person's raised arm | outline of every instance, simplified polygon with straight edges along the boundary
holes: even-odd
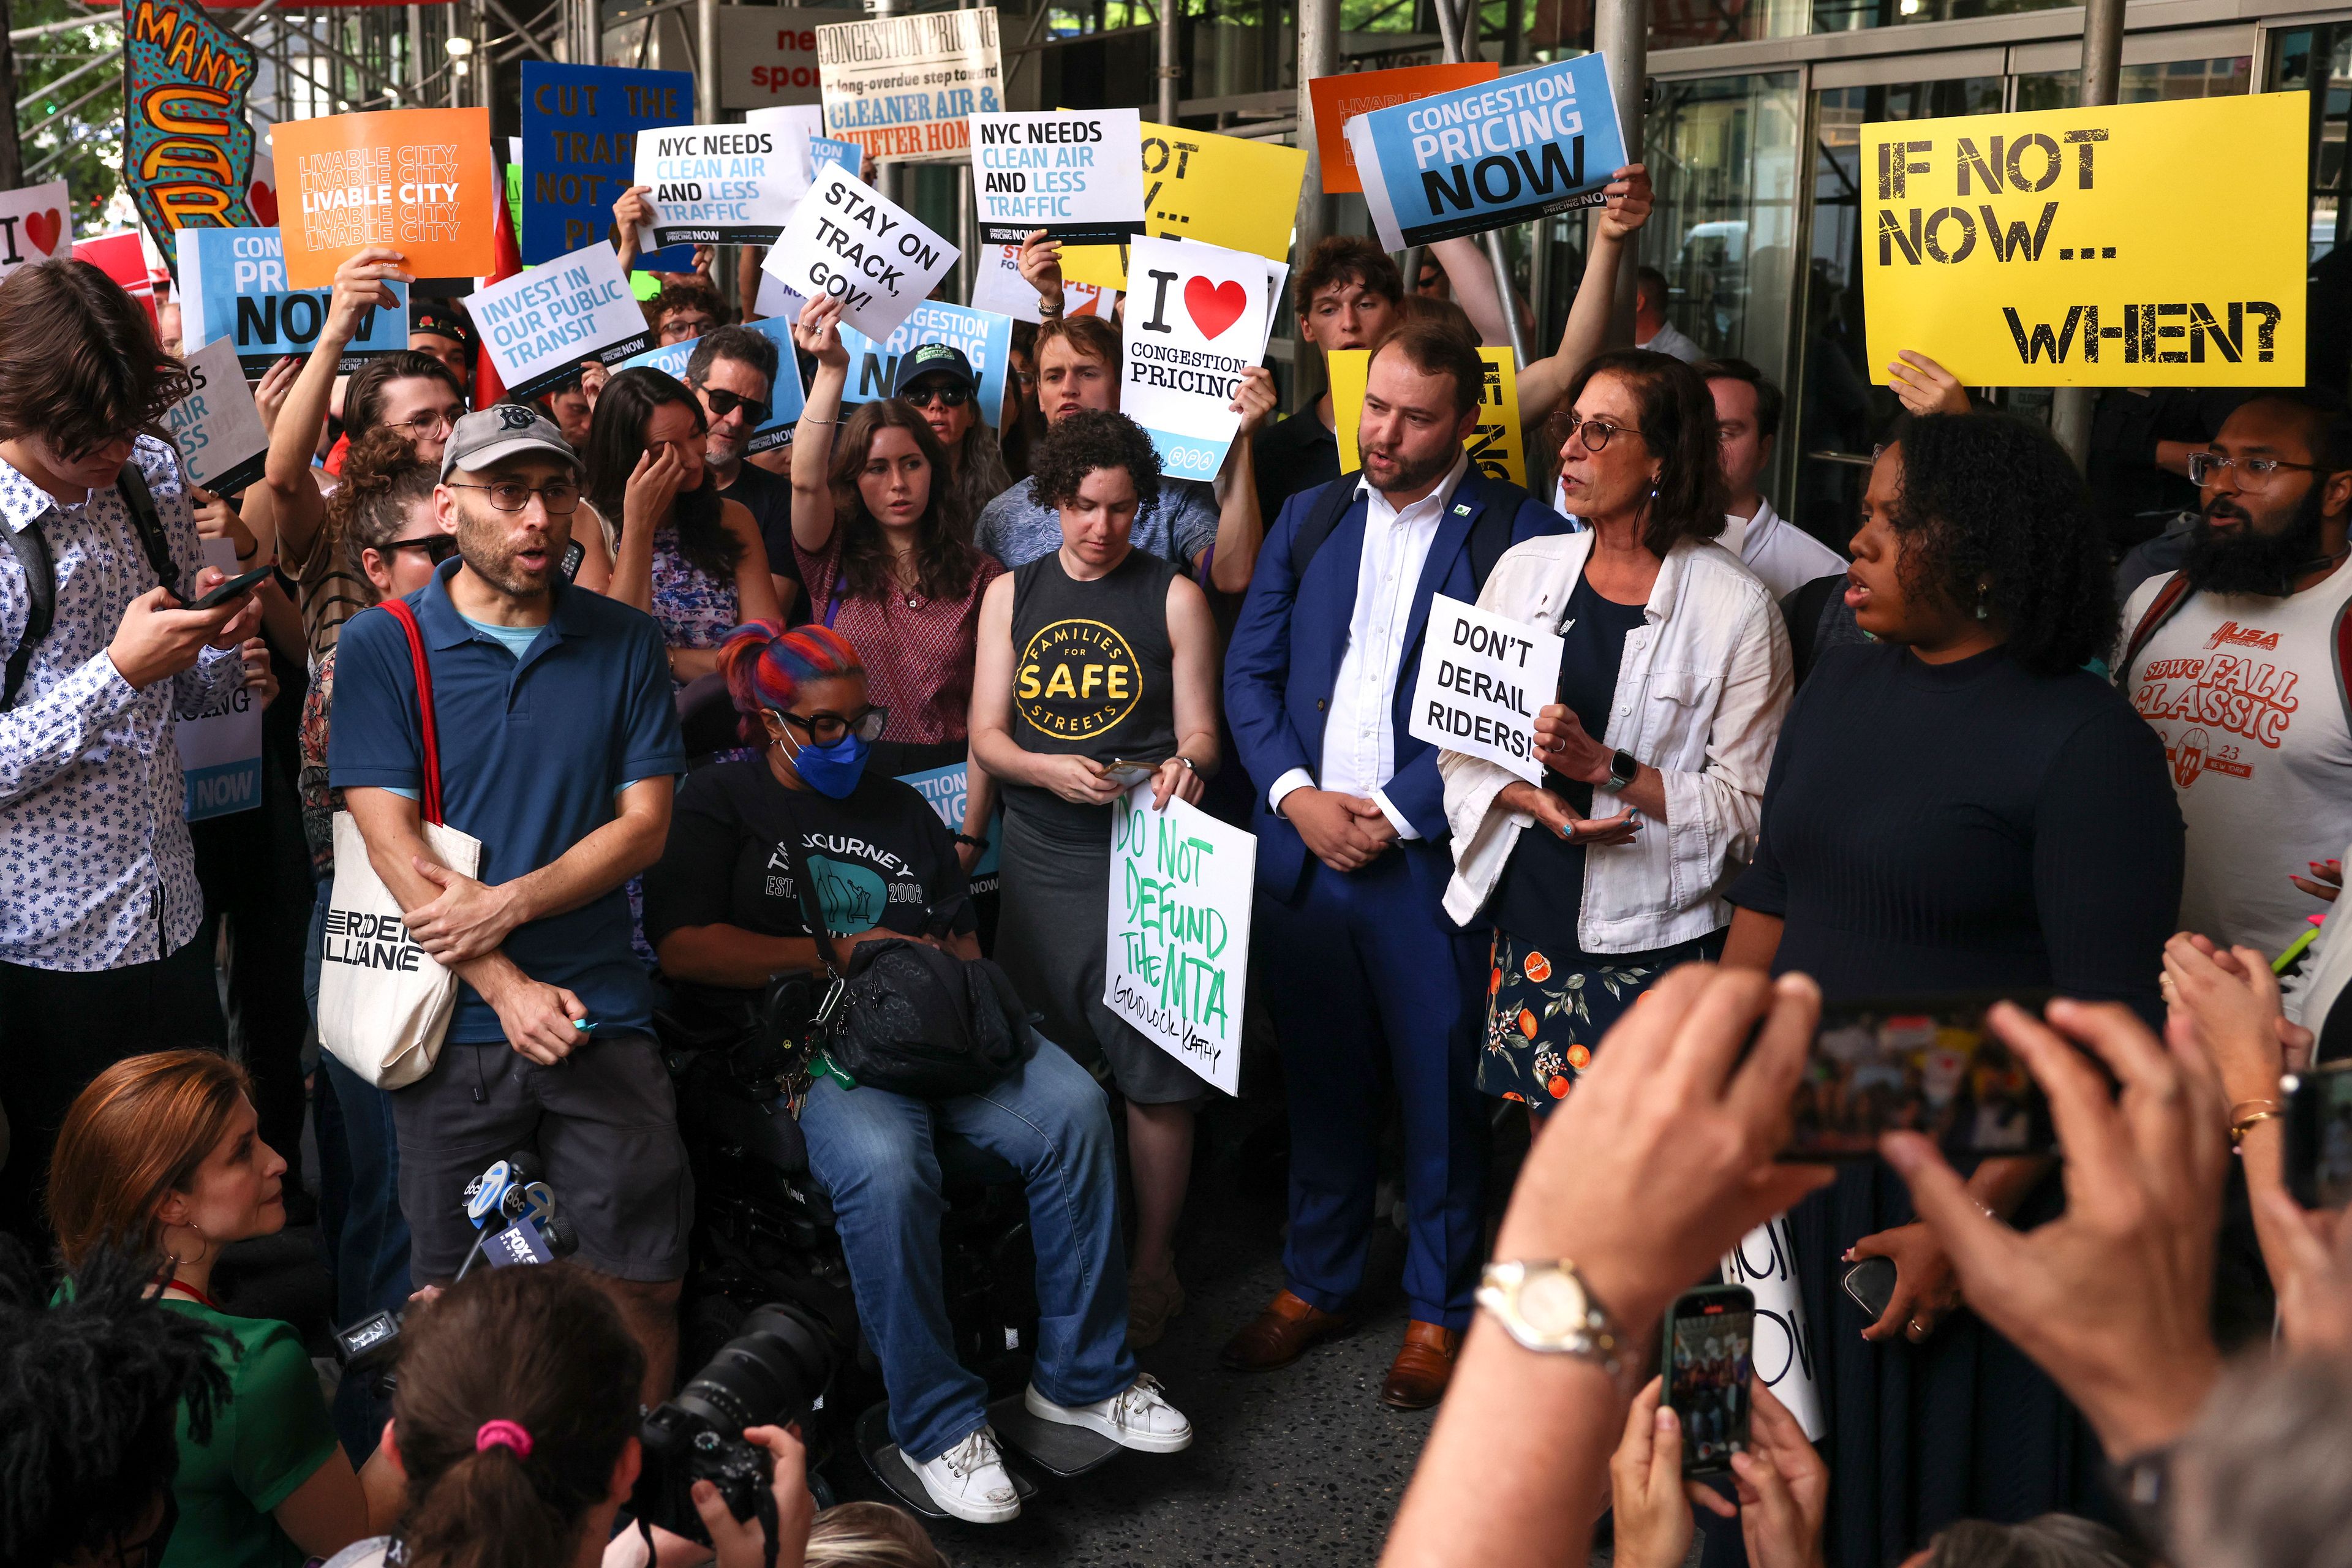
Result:
[[[651,224],[652,211],[648,199],[652,187],[634,184],[615,202],[614,209],[615,247],[621,270],[625,275],[630,272],[640,251],[641,228]]]
[[[1591,255],[1556,353],[1520,370],[1518,394],[1523,429],[1536,431],[1559,405],[1580,368],[1604,349],[1615,305],[1618,278],[1633,239],[1650,216],[1654,195],[1645,167],[1638,163],[1618,169],[1608,185],[1606,205],[1594,217]]]
[[[1254,366],[1244,373],[1232,407],[1243,416],[1226,459],[1218,526],[1210,563],[1210,584],[1222,593],[1237,595],[1247,593],[1266,528],[1259,502],[1254,452],[1255,435],[1272,421],[1278,401],[1273,377],[1264,366]]]
[[[1048,238],[1046,231],[1041,228],[1029,234],[1021,247],[1016,262],[1021,275],[1040,295],[1040,315],[1048,321],[1065,314],[1066,300],[1062,269],[1060,243]]]
[[[1598,1358],[1528,1351],[1483,1313],[1469,1328],[1451,1385],[1382,1558],[1396,1568],[1487,1568],[1499,1563],[1585,1562],[1600,1481],[1622,1435],[1631,1393],[1646,1371],[1662,1314],[1676,1294],[1707,1275],[1744,1233],[1832,1179],[1825,1168],[1776,1163],[1820,1008],[1819,990],[1802,975],[1778,980],[1694,963],[1672,971],[1604,1037],[1591,1069],[1538,1136],[1497,1237],[1494,1257],[1508,1263],[1572,1262],[1616,1336],[1613,1370]]]
[[[1476,240],[1465,237],[1429,243],[1425,253],[1447,273],[1454,300],[1469,318],[1485,346],[1509,347],[1510,338],[1505,308],[1490,258]],[[1409,289],[1413,280],[1406,279]]]
[[[345,258],[336,268],[327,319],[274,424],[262,482],[270,492],[278,553],[286,562],[299,563],[307,558],[324,518],[323,503],[310,465],[327,420],[345,347],[360,333],[363,316],[372,310],[398,310],[390,282],[414,282],[397,249],[370,246]]]
[[[828,296],[807,301],[793,328],[793,343],[816,360],[792,447],[792,531],[798,548],[814,555],[824,552],[832,541],[835,520],[830,477],[833,448],[847,376],[848,356],[839,336],[840,301]]]

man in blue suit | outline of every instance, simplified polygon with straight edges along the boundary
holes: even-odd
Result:
[[[1403,1104],[1410,1237],[1403,1283],[1413,1320],[1381,1393],[1391,1406],[1423,1409],[1441,1397],[1470,1313],[1481,1238],[1485,1110],[1473,1083],[1486,973],[1484,937],[1454,926],[1440,905],[1452,868],[1436,749],[1408,732],[1408,711],[1433,595],[1475,602],[1486,574],[1507,546],[1570,526],[1516,486],[1479,475],[1461,445],[1475,426],[1485,368],[1473,344],[1435,323],[1412,322],[1391,334],[1373,354],[1358,436],[1363,472],[1291,497],[1265,542],[1226,658],[1226,710],[1256,797],[1258,973],[1282,1041],[1293,1131],[1285,1289],[1223,1349],[1224,1366],[1255,1372],[1282,1366],[1346,1322],[1365,1272],[1383,1089],[1392,1081]]]

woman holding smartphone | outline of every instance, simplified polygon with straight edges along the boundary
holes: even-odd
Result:
[[[1034,452],[1032,487],[1037,503],[1059,509],[1063,545],[991,584],[982,605],[971,726],[971,761],[1004,788],[1003,904],[995,955],[1027,1003],[1045,1011],[1046,1035],[1082,1058],[1099,1052],[1126,1102],[1139,1219],[1130,1267],[1130,1345],[1153,1343],[1183,1300],[1173,1269],[1172,1239],[1191,1167],[1194,1111],[1208,1085],[1104,1004],[1112,802],[1148,775],[1157,810],[1177,797],[1197,804],[1217,763],[1216,632],[1205,595],[1178,567],[1131,546],[1132,520],[1162,482],[1151,439],[1122,414],[1085,410],[1053,426]]]
[[[1949,413],[1911,420],[1874,460],[1844,598],[1873,643],[1827,648],[1792,702],[1767,783],[1757,857],[1727,895],[1736,910],[1722,963],[1811,974],[1829,1001],[2050,990],[2069,997],[2125,1002],[2156,1021],[2158,980],[2179,900],[2184,833],[2158,738],[2111,684],[2082,668],[2113,640],[2117,616],[2102,541],[2080,476],[2045,431],[2001,416]],[[1905,1186],[1870,1161],[1843,1166],[1836,1184],[1791,1211],[1798,1275],[1823,1349],[1820,1367],[1832,1470],[1878,1480],[1832,1499],[1830,1560],[1843,1568],[1875,1568],[1961,1516],[2011,1522],[2055,1509],[2081,1508],[2098,1489],[2095,1439],[2042,1373],[1958,1305],[1950,1264],[1914,1215]],[[2022,1227],[2052,1217],[2064,1201],[2049,1160],[1989,1157],[1969,1178],[1978,1203]],[[1891,1303],[1862,1333],[1839,1281],[1855,1260],[1891,1257],[1898,1273]]]

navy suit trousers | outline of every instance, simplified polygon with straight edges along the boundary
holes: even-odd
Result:
[[[1353,873],[1339,873],[1310,858],[1295,902],[1259,893],[1255,916],[1263,935],[1264,994],[1281,1037],[1292,1138],[1286,1274],[1289,1289],[1318,1308],[1336,1312],[1352,1307],[1362,1283],[1371,1224],[1383,1092],[1392,1083],[1402,1105],[1409,1240],[1402,1283],[1413,1319],[1466,1329],[1481,1253],[1486,1106],[1474,1083],[1486,971],[1486,937],[1459,930],[1423,891],[1407,858],[1447,856],[1444,848],[1407,841]]]

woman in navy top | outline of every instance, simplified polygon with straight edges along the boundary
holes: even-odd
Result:
[[[2126,1002],[2155,1022],[2163,948],[2179,910],[2184,835],[2158,739],[2108,682],[2084,668],[2113,639],[2116,611],[2098,532],[2081,479],[2045,431],[2005,416],[1970,414],[1916,419],[1874,462],[1845,597],[1873,644],[1828,649],[1792,703],[1766,789],[1759,853],[1728,897],[1737,908],[1723,962],[1812,974],[1829,1000],[1941,992],[2052,990],[2073,997]],[[1958,1305],[1948,1263],[1914,1215],[1903,1184],[1869,1161],[1792,1212],[1798,1270],[1817,1344],[1834,1492],[1826,1546],[1839,1568],[1879,1568],[1962,1516],[2014,1521],[2053,1509],[2098,1511],[2098,1444],[2052,1383]],[[2063,1207],[2053,1161],[1987,1158],[1969,1179],[1977,1201],[2022,1228]],[[1893,1304],[1867,1327],[1838,1283],[1854,1258],[1890,1256],[1899,1269]]]

